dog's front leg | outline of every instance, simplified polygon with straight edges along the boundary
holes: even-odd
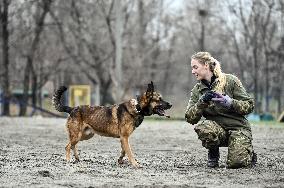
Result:
[[[125,150],[124,150],[122,142],[121,143],[121,154],[118,160],[119,165],[120,164],[121,164],[125,163],[123,161],[123,159],[125,155]]]
[[[131,164],[136,168],[140,168],[140,166],[135,159],[134,160],[133,154],[130,147],[128,137],[124,136],[120,138],[122,149],[123,150],[125,151]]]

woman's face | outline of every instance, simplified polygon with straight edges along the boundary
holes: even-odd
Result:
[[[192,59],[191,62],[192,74],[195,75],[195,76],[197,80],[201,80],[205,79],[210,81],[211,79],[212,73],[209,68],[208,64],[202,65],[204,64],[201,64],[198,60]]]

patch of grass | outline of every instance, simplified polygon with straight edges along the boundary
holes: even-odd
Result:
[[[168,118],[163,116],[151,116],[149,117],[145,117],[145,120],[156,121],[161,121],[159,120],[168,121],[185,121],[185,119],[181,117],[172,117]]]
[[[184,121],[185,123],[185,119],[182,117],[176,117],[178,116],[168,118],[159,116],[151,116],[149,117],[145,117],[145,120],[152,121],[162,121],[160,120],[165,121]],[[277,121],[250,121],[251,124],[257,126],[284,126],[284,122],[281,122],[281,123]]]
[[[281,123],[277,121],[251,121],[249,122],[253,125],[260,126],[258,125],[263,126],[284,126],[284,123],[283,122]]]

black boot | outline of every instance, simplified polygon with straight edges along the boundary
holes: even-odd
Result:
[[[207,166],[211,168],[214,168],[219,166],[219,163],[218,163],[220,155],[219,152],[219,147],[216,148],[208,149],[208,159]]]
[[[257,162],[257,155],[253,150],[252,160],[251,164],[253,168],[256,164]]]

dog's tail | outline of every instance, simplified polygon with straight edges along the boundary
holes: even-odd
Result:
[[[70,114],[73,109],[74,108],[72,108],[68,106],[64,106],[61,102],[61,98],[62,94],[68,89],[64,86],[61,86],[58,90],[57,89],[53,95],[52,102],[52,103],[56,110],[60,112],[65,112]]]

